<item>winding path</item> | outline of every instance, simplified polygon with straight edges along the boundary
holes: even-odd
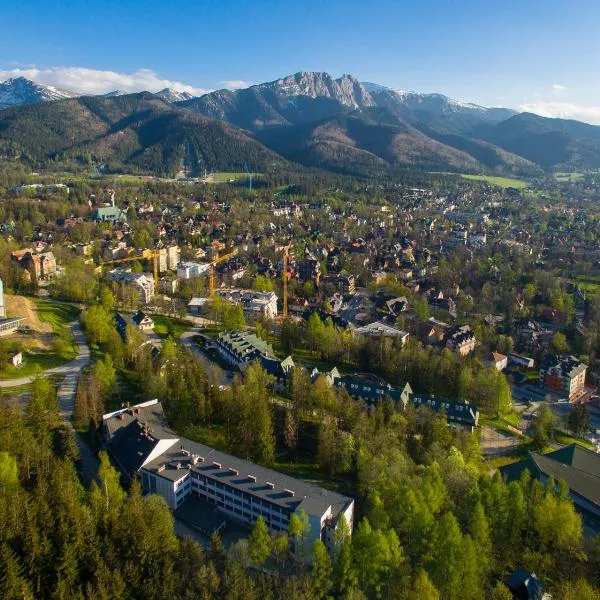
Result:
[[[69,382],[73,387],[72,392],[73,398],[70,407],[71,413],[74,403],[74,393],[76,386],[77,380],[81,371],[90,361],[90,351],[84,335],[78,322],[74,321],[69,326],[78,349],[78,353],[76,358],[60,366],[48,369],[40,372],[41,375],[62,375],[66,378],[62,383]],[[37,375],[5,380],[0,380],[0,388],[8,388],[22,386],[31,383]],[[65,407],[69,406],[68,397],[68,388],[65,388],[63,395],[67,401]],[[61,399],[61,413],[64,411]],[[58,394],[63,387],[62,384]]]

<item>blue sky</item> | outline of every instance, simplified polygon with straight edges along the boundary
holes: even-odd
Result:
[[[129,91],[148,89],[155,91],[167,85],[196,92],[223,87],[235,87],[267,81],[301,70],[327,71],[334,74],[349,73],[364,81],[371,81],[397,88],[444,93],[457,99],[485,104],[527,108],[548,115],[571,116],[600,124],[600,3],[596,0],[507,0],[500,2],[461,0],[362,0],[295,0],[179,0],[99,1],[77,0],[0,0],[0,80],[19,74],[79,92],[100,93],[117,88]]]

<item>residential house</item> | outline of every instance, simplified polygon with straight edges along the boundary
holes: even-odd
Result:
[[[278,313],[277,303],[278,299],[274,291],[261,292],[245,289],[229,288],[227,289],[219,289],[215,292],[221,297],[229,302],[236,304],[241,304],[246,315],[256,319],[272,319],[276,317]]]
[[[131,326],[140,331],[152,331],[154,327],[154,320],[141,311],[138,311],[132,315],[128,314],[116,313],[114,317],[115,325],[123,340],[126,340],[126,331],[128,326]]]
[[[450,329],[445,339],[445,344],[447,348],[461,356],[466,356],[474,350],[476,341],[474,333],[468,324],[461,326],[456,326]]]
[[[503,371],[507,367],[508,363],[508,358],[506,355],[496,352],[490,352],[487,358],[487,363],[489,367],[494,368],[498,371]]]
[[[535,360],[533,358],[525,356],[515,353],[509,353],[508,360],[509,364],[519,367],[528,368],[534,368],[535,364]]]
[[[543,585],[536,575],[525,570],[518,566],[511,575],[507,583],[507,586],[512,594],[514,600],[550,600],[550,596],[545,595],[543,591]]]
[[[302,281],[314,281],[318,286],[320,279],[320,262],[313,258],[309,258],[298,261],[298,272],[299,276]]]
[[[93,221],[100,222],[119,222],[126,221],[127,217],[126,211],[118,207],[114,206],[103,206],[97,208],[93,211],[91,217]]]

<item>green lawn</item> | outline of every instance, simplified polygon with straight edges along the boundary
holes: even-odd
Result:
[[[582,289],[588,292],[592,292],[593,293],[600,288],[600,278],[592,276],[578,276],[570,281],[574,284],[578,285]]]
[[[157,315],[151,317],[153,318],[155,324],[154,331],[160,338],[167,338],[171,332],[173,336],[176,340],[188,329],[193,325],[189,322],[184,320],[168,317]]]
[[[503,177],[482,175],[478,175],[462,174],[461,176],[467,179],[480,181],[484,181],[492,185],[504,188],[510,188],[523,189],[528,187],[528,183],[524,181],[517,179]]]
[[[75,358],[77,354],[77,348],[74,344],[68,325],[78,318],[80,311],[77,307],[56,301],[39,299],[33,299],[36,306],[36,310],[40,320],[49,323],[52,327],[53,333],[51,350],[45,352],[23,353],[23,364],[18,368],[7,364],[0,372],[0,379],[12,379],[30,376],[47,369],[55,368]],[[10,350],[16,352],[21,349],[18,344]]]
[[[243,172],[217,172],[209,175],[209,179],[211,179],[218,183],[228,182],[228,181],[248,178],[250,174]],[[259,173],[251,173],[252,177],[256,177],[262,174]]]
[[[13,387],[6,388],[0,387],[0,397],[6,397],[15,398],[22,395],[30,394],[32,390],[32,384],[25,384],[25,385]]]
[[[44,370],[60,366],[71,358],[66,358],[56,353],[37,353],[35,354],[23,354],[23,362],[20,367],[16,367],[9,365],[0,371],[0,379],[17,379],[34,375]]]
[[[498,430],[512,437],[517,437],[528,442],[530,438],[525,435],[520,435],[510,428],[510,426],[515,427],[513,423],[513,419],[507,420],[499,418],[495,418],[484,416],[480,416],[480,425],[490,427]]]
[[[584,178],[585,174],[583,173],[574,172],[572,173],[555,173],[554,176],[557,181],[562,182],[576,182]]]
[[[554,440],[560,444],[565,445],[576,444],[584,448],[593,450],[594,448],[593,444],[583,439],[574,437],[568,434],[561,431],[554,429]]]
[[[355,370],[344,363],[331,363],[320,358],[319,354],[307,349],[294,349],[292,355],[293,360],[296,364],[300,364],[308,368],[317,368],[322,373],[330,371],[335,367],[337,367],[340,374],[344,375],[354,371]]]
[[[78,319],[80,312],[79,308],[73,305],[51,300],[41,299],[34,299],[34,301],[39,318],[43,321],[51,324],[55,334],[65,339],[70,340],[71,336],[68,327],[69,323]]]
[[[527,456],[527,447],[528,446],[524,445],[519,446],[509,453],[494,457],[486,459],[487,464],[488,464],[493,468],[497,469],[503,466],[517,462],[523,459]]]

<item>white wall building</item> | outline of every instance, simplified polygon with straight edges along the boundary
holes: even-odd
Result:
[[[277,316],[278,312],[277,304],[278,298],[274,291],[266,292],[260,292],[252,290],[231,288],[229,289],[220,289],[215,292],[226,300],[235,304],[241,303],[244,312],[250,315],[271,319]]]
[[[303,511],[307,514],[310,528],[307,538],[309,548],[318,538],[331,545],[334,532],[343,514],[352,532],[354,509],[353,499],[221,452],[207,446],[177,436],[169,427],[160,403],[155,400],[130,407],[125,407],[103,416],[102,432],[109,454],[125,474],[132,477],[138,473],[144,490],[162,496],[172,509],[176,510],[189,498],[196,497],[215,506],[223,515],[251,527],[262,516],[271,532],[287,531],[291,515]]]
[[[155,291],[154,286],[154,280],[152,276],[149,276],[143,273],[132,273],[132,272],[119,269],[116,269],[109,272],[108,275],[111,280],[122,284],[132,286],[138,293],[142,303],[147,304],[153,300]]]
[[[179,279],[186,280],[195,277],[208,274],[210,269],[210,263],[182,262],[177,266],[177,275]]]

